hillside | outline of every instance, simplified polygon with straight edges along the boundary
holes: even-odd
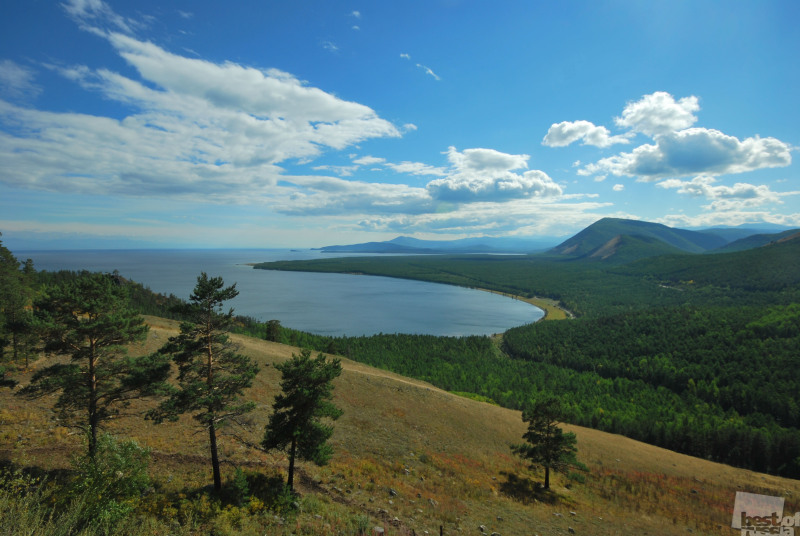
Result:
[[[800,257],[800,233],[790,233],[776,240],[775,235],[764,245],[747,249],[702,256],[668,256],[656,258],[643,259],[617,270],[622,273],[653,277],[673,283],[685,283],[689,282],[693,285],[707,285],[720,288],[727,288],[746,290],[751,292],[788,291],[796,289],[800,284],[800,267],[797,262]]]
[[[724,238],[712,233],[671,228],[664,225],[642,221],[611,218],[603,218],[552,249],[550,253],[576,258],[590,257],[608,246],[609,242],[618,237],[631,236],[646,240],[648,247],[639,257],[670,253],[678,250],[690,253],[699,253],[724,246],[727,242]],[[659,242],[663,244],[661,252],[652,250]],[[629,251],[627,257],[632,256]]]
[[[557,476],[554,481],[556,503],[531,502],[527,490],[531,486],[525,466],[511,456],[508,444],[520,441],[524,428],[519,413],[453,395],[427,384],[343,359],[344,374],[336,380],[335,403],[345,411],[332,438],[336,453],[329,467],[301,464],[301,512],[285,523],[268,512],[254,514],[222,534],[354,534],[355,520],[369,519],[368,526],[385,526],[389,534],[437,534],[441,525],[445,534],[480,534],[479,527],[501,534],[566,534],[570,526],[578,534],[728,534],[735,491],[742,490],[787,497],[786,512],[797,511],[800,482],[736,469],[683,455],[602,432],[573,426],[564,426],[578,435],[579,458],[590,468],[583,484]],[[128,416],[114,424],[114,433],[135,438],[155,451],[151,470],[162,494],[190,495],[210,482],[204,435],[195,434],[189,419],[159,426]],[[69,454],[80,448],[79,438],[55,422],[46,400],[30,403],[14,399],[7,390],[0,392],[2,429],[0,458],[44,469],[65,467]],[[266,365],[287,359],[297,348],[236,335],[243,351],[263,365],[250,395],[259,405],[252,418],[251,441],[260,438],[277,385],[277,370]],[[221,445],[228,479],[236,465],[271,475],[285,471],[286,457],[252,451],[225,438]],[[144,352],[154,350],[177,330],[177,323],[148,316],[151,330]],[[178,508],[176,515],[181,523],[172,532],[184,534],[209,532],[209,521],[182,519]]]
[[[800,229],[793,229],[777,233],[756,234],[739,239],[715,251],[716,252],[728,252],[741,251],[784,241],[793,239],[800,234]]]

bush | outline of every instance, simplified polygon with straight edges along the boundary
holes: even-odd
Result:
[[[133,440],[119,442],[109,434],[103,434],[98,439],[97,448],[94,457],[86,455],[73,459],[73,466],[76,471],[75,479],[67,485],[67,492],[62,500],[69,507],[80,506],[80,521],[83,526],[94,526],[106,533],[115,533],[114,528],[133,511],[145,490],[149,488],[150,482],[147,472],[149,461],[149,450],[140,446]]]

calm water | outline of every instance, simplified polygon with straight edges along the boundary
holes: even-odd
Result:
[[[203,270],[210,276],[222,276],[227,285],[236,282],[240,295],[228,303],[237,313],[265,321],[277,318],[283,326],[324,335],[370,335],[380,333],[410,333],[454,336],[499,333],[513,327],[536,321],[544,314],[541,310],[526,303],[486,292],[438,284],[371,276],[256,270],[245,263],[279,260],[330,258],[331,254],[308,250],[95,250],[91,251],[14,251],[20,261],[31,257],[37,270],[81,269],[110,272],[117,269],[122,276],[141,283],[153,290],[187,299],[194,287],[198,276]]]

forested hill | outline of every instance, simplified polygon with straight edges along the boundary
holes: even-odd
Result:
[[[729,243],[726,239],[712,232],[692,231],[673,228],[660,224],[635,220],[608,218],[603,218],[554,248],[551,253],[577,258],[582,257],[588,257],[617,237],[626,236],[633,236],[657,241],[663,243],[667,247],[690,253],[700,253],[721,247]],[[667,253],[666,249],[661,253]]]
[[[701,285],[742,290],[750,293],[786,291],[795,295],[800,282],[800,233],[793,233],[783,238],[759,247],[733,252],[699,256],[675,255],[643,259],[616,270],[620,273],[650,277],[673,284],[681,284],[683,288]]]
[[[772,243],[779,243],[785,241],[792,240],[800,236],[800,229],[791,229],[775,234],[757,234],[742,238],[735,241],[720,249],[719,252],[727,252],[740,251],[768,245]]]

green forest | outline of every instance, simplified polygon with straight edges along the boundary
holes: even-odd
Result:
[[[547,396],[558,396],[569,422],[620,434],[688,454],[759,471],[800,478],[800,414],[796,394],[800,388],[800,274],[800,241],[794,240],[754,250],[716,254],[676,254],[624,264],[565,259],[550,255],[512,256],[480,255],[334,258],[317,261],[268,263],[257,268],[339,272],[410,278],[554,299],[578,317],[573,320],[542,322],[515,328],[498,337],[442,337],[402,334],[384,334],[362,337],[324,337],[282,327],[278,319],[266,322],[237,316],[232,331],[337,355],[430,382],[440,388],[520,410]],[[132,306],[141,313],[181,319],[181,299],[152,293],[142,285],[121,279],[128,287]],[[39,286],[78,276],[71,272],[46,273],[28,269],[25,276]]]
[[[639,260],[626,264],[568,260],[551,255],[511,256],[442,256],[335,258],[316,261],[267,263],[256,268],[343,272],[400,277],[502,291],[526,297],[540,296],[555,299],[579,318],[558,322],[541,322],[508,330],[500,343],[488,337],[451,338],[400,334],[338,338],[320,337],[249,322],[246,329],[263,337],[334,353],[423,380],[450,391],[474,394],[509,408],[523,409],[542,396],[555,395],[561,399],[570,422],[616,433],[692,455],[783,476],[800,477],[800,414],[796,394],[800,388],[800,265],[800,240],[740,252],[698,255],[678,254]]]

